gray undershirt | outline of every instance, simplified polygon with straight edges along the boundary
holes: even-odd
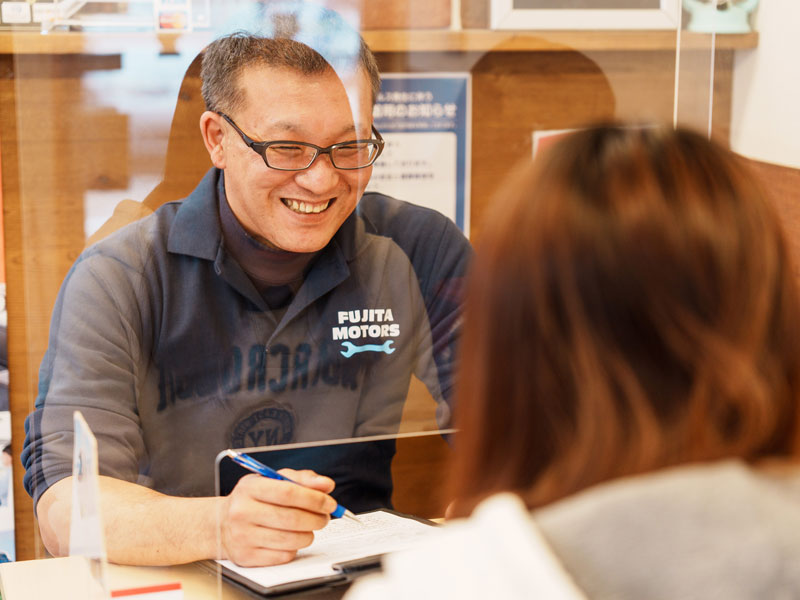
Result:
[[[228,252],[242,268],[266,303],[274,311],[284,312],[301,286],[307,270],[319,252],[305,253],[297,253],[270,248],[257,240],[247,232],[235,216],[226,199],[221,177],[219,211],[224,243]]]

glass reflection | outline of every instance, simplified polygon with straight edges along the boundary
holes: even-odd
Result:
[[[17,331],[27,356],[15,373],[23,418],[32,409],[40,381],[39,366],[48,344],[49,324],[59,287],[80,252],[165,204],[187,197],[213,164],[198,127],[203,113],[199,53],[212,39],[243,26],[251,29],[281,3],[238,1],[210,3],[207,27],[197,23],[192,31],[174,34],[94,29],[68,33],[55,27],[49,35],[54,42],[37,53],[18,51],[14,58],[15,136],[19,167],[19,219],[13,224],[23,241],[11,241],[21,248],[14,305],[26,327]],[[676,32],[552,31],[497,32],[490,29],[487,17],[475,24],[475,14],[489,9],[462,1],[462,29],[442,3],[409,1],[376,8],[379,3],[330,3],[350,25],[363,29],[384,79],[384,105],[428,104],[389,97],[388,93],[418,93],[451,76],[459,84],[441,104],[456,104],[457,118],[425,122],[427,129],[394,112],[388,120],[387,148],[368,182],[358,179],[354,184],[445,212],[464,234],[478,241],[485,215],[500,208],[489,200],[499,183],[533,153],[533,134],[576,128],[597,119],[671,120],[675,110]],[[434,401],[448,395],[438,374],[450,349],[435,344],[442,332],[431,328],[428,316],[411,319],[400,335],[413,331],[414,353],[394,346],[343,356],[341,351],[393,341],[383,334],[401,318],[368,293],[342,311],[326,306],[309,315],[292,309],[297,294],[324,295],[325,277],[287,281],[262,294],[261,271],[222,264],[252,304],[267,306],[270,326],[249,328],[244,341],[218,340],[246,320],[219,309],[205,287],[192,287],[185,278],[171,283],[185,296],[160,317],[182,327],[186,351],[163,351],[166,368],[140,374],[142,384],[156,390],[153,410],[130,408],[126,414],[135,422],[157,417],[159,405],[178,415],[161,429],[166,442],[123,438],[120,430],[106,436],[107,448],[136,447],[136,459],[124,477],[177,493],[188,493],[156,467],[168,459],[179,469],[203,471],[202,493],[211,493],[215,452],[237,440],[243,445],[275,444],[282,441],[436,429],[450,422],[449,404]],[[357,402],[371,417],[352,428],[339,427],[334,397],[323,389],[356,393],[374,367],[387,360],[403,363],[402,372],[418,371],[418,377],[374,375],[372,383],[391,389],[388,395],[363,394]],[[383,277],[391,285],[391,302],[407,298],[421,276],[414,261],[400,269],[390,262],[353,274],[354,278]],[[230,409],[228,391],[237,388],[261,399],[303,392],[303,403],[292,407],[293,427],[267,404]],[[710,48],[702,46],[694,60],[684,59],[682,69],[698,64],[692,83],[680,87],[702,97],[700,124],[707,123]],[[319,324],[324,317],[332,324],[314,331],[309,342],[269,343],[269,331],[302,318]],[[421,300],[448,328],[447,306],[458,294],[458,282],[422,289]],[[354,129],[369,120],[358,112],[365,87],[336,67]],[[329,48],[321,54],[333,64],[353,48],[353,36],[309,35],[303,40]],[[235,214],[230,226],[242,225],[240,258],[260,241]],[[78,401],[90,403],[112,393],[107,385],[88,385]],[[76,312],[96,312],[101,285],[83,298]],[[182,444],[174,422],[198,432],[194,450]],[[417,170],[403,164],[431,147],[433,158]],[[196,327],[185,312],[202,307],[214,316]],[[233,410],[225,426],[203,411]],[[291,20],[299,32],[311,32],[304,12]],[[404,234],[413,229],[392,214],[390,224]],[[266,135],[257,115],[245,131]],[[716,78],[723,104],[731,79]],[[109,323],[92,323],[105,344]],[[315,254],[298,270],[313,269],[323,257]],[[320,141],[321,127],[307,141],[330,145],[341,138]],[[187,369],[179,362],[188,356],[197,362]],[[153,336],[161,333],[158,322],[149,323]],[[395,73],[405,85],[389,86]],[[330,409],[310,410],[315,401]],[[409,176],[434,174],[435,180]],[[378,339],[368,335],[378,326]],[[392,155],[393,165],[380,163]]]

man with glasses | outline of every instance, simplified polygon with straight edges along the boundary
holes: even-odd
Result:
[[[54,313],[50,346],[42,366],[36,410],[26,422],[25,483],[35,502],[43,540],[54,555],[68,551],[73,409],[81,411],[98,438],[102,497],[109,559],[124,564],[171,564],[221,556],[247,566],[286,562],[310,542],[335,508],[332,480],[307,470],[288,473],[303,486],[255,476],[242,478],[228,497],[214,498],[214,457],[223,449],[396,433],[412,373],[424,381],[439,404],[440,425],[448,425],[454,347],[460,306],[459,286],[471,249],[454,224],[436,212],[364,191],[385,142],[372,123],[372,109],[380,84],[374,57],[358,34],[351,62],[323,54],[286,36],[262,37],[239,33],[221,38],[206,48],[202,71],[205,111],[200,120],[201,134],[214,166],[185,201],[165,204],[156,213],[87,249],[64,281]],[[391,491],[390,473],[382,467],[371,476]]]

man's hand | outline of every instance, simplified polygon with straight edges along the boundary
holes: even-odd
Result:
[[[293,559],[299,549],[309,546],[313,540],[313,531],[323,528],[330,519],[330,513],[336,509],[336,501],[329,495],[335,484],[330,478],[318,475],[312,471],[296,471],[284,468],[280,473],[296,482],[280,481],[253,474],[244,476],[224,500],[220,522],[223,557],[241,566],[262,566],[286,563]]]
[[[326,526],[337,503],[327,494],[335,488],[332,480],[309,471],[284,470],[280,472],[300,484],[252,475],[243,477],[228,497],[178,497],[168,496],[137,484],[103,476],[99,478],[102,511],[108,557],[112,563],[140,565],[171,565],[206,559],[226,558],[245,566],[278,564],[292,559],[298,549],[308,546],[313,540],[313,531]],[[72,491],[72,476],[54,484],[43,493],[37,505],[39,526],[46,548],[56,556],[68,554]]]

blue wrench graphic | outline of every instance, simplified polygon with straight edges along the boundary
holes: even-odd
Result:
[[[393,353],[396,349],[391,347],[394,340],[387,340],[384,344],[380,345],[371,344],[360,346],[355,345],[348,341],[341,342],[346,349],[339,352],[345,357],[348,358],[354,354],[367,351],[382,352],[389,354]]]

